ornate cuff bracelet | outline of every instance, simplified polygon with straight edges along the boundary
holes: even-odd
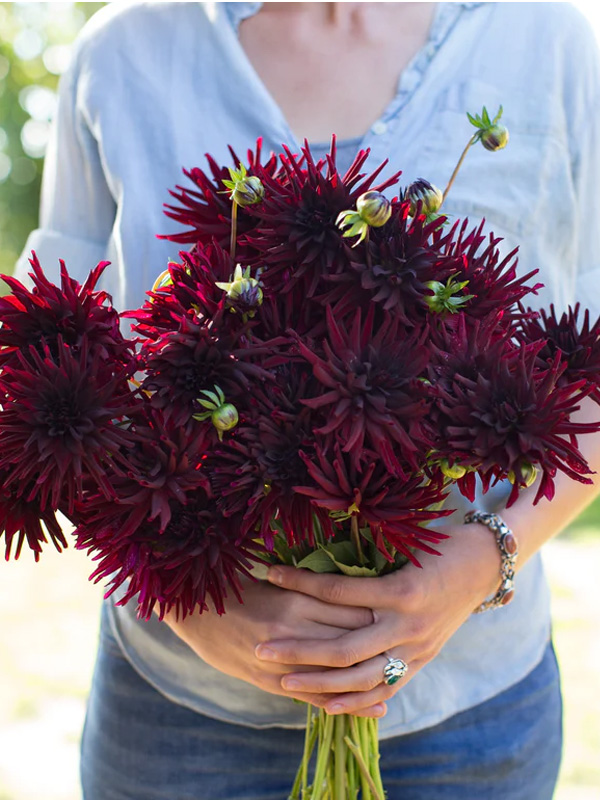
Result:
[[[514,584],[515,566],[518,554],[517,542],[514,535],[498,514],[482,512],[478,510],[473,510],[466,513],[464,520],[466,524],[478,522],[489,528],[495,536],[501,558],[501,567],[500,571],[501,583],[495,595],[474,609],[473,613],[480,613],[489,609],[501,607],[509,603],[514,595]]]

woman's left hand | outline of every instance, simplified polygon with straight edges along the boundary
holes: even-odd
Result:
[[[484,599],[496,591],[500,582],[500,556],[493,536],[485,526],[478,524],[444,526],[450,538],[440,543],[441,556],[417,553],[422,569],[408,564],[395,573],[377,578],[360,578],[314,573],[307,570],[280,566],[269,569],[269,580],[281,587],[303,593],[331,604],[369,607],[373,610],[374,623],[330,640],[272,640],[256,646],[256,656],[260,659],[299,665],[323,665],[323,671],[288,673],[282,679],[282,687],[293,692],[329,695],[321,704],[329,714],[351,713],[389,699],[427,663],[434,658],[446,642]],[[390,687],[383,683],[383,670],[387,662],[385,651],[395,658],[400,658],[410,667],[405,677]]]

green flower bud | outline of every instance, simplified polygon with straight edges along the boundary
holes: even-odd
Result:
[[[259,280],[250,276],[250,266],[243,270],[240,264],[237,264],[232,278],[230,282],[215,282],[215,285],[226,292],[228,301],[233,312],[240,311],[243,316],[252,318],[255,314],[258,307],[262,304],[263,298],[263,293]]]
[[[417,210],[417,204],[421,201],[421,212],[429,216],[437,212],[441,206],[443,199],[443,192],[425,179],[419,179],[408,186],[406,197],[411,202],[410,211],[411,216],[414,216]]]
[[[504,148],[507,144],[509,140],[509,133],[507,128],[503,125],[494,125],[482,133],[480,140],[485,149],[492,151],[496,151]]]
[[[459,293],[468,285],[468,281],[457,282],[453,281],[454,276],[450,276],[445,285],[438,281],[430,281],[425,283],[426,287],[434,293],[431,295],[425,295],[424,298],[431,311],[435,313],[441,313],[446,312],[455,313],[461,309],[475,295],[464,295]]]
[[[365,223],[372,227],[381,227],[389,220],[392,212],[391,203],[384,195],[379,192],[371,190],[364,193],[357,198],[356,206],[358,214]]]
[[[502,105],[493,119],[491,119],[485,105],[482,110],[482,114],[473,116],[467,113],[467,116],[472,125],[477,128],[477,132],[474,136],[473,142],[479,140],[486,149],[490,151],[496,151],[502,149],[507,145],[509,138],[509,134],[508,130],[504,125],[499,123],[503,110]]]
[[[262,201],[264,194],[264,187],[260,179],[256,176],[248,176],[247,171],[244,165],[240,165],[240,170],[229,169],[231,180],[223,180],[223,184],[229,189],[230,198],[238,205],[243,207],[256,204]]]
[[[194,420],[203,421],[209,419],[218,431],[218,439],[222,441],[224,431],[230,430],[237,425],[239,418],[237,410],[233,404],[225,402],[225,396],[220,387],[215,386],[213,391],[209,390],[202,390],[201,393],[204,397],[198,398],[197,402],[207,410],[193,415]]]
[[[151,291],[154,292],[172,285],[173,281],[170,274],[169,269],[167,269],[160,273],[153,285]]]
[[[227,403],[211,413],[211,420],[218,432],[219,440],[222,440],[222,435],[224,431],[230,430],[238,424],[239,418],[238,412],[234,405],[229,403]]]
[[[451,466],[448,459],[442,459],[440,462],[440,468],[443,474],[447,477],[456,480],[462,478],[467,472],[467,468],[455,462]]]
[[[528,489],[535,481],[537,477],[537,470],[535,466],[528,462],[524,461],[520,464],[520,469],[522,480]],[[508,479],[512,485],[518,480],[515,472],[511,470],[508,473]]]

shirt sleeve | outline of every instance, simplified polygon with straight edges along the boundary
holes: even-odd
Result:
[[[40,209],[40,227],[31,232],[15,269],[15,277],[26,283],[31,251],[35,251],[47,276],[54,281],[59,273],[59,259],[64,259],[71,275],[79,280],[84,279],[91,268],[104,258],[108,241],[116,216],[116,204],[108,186],[103,168],[99,143],[93,134],[85,110],[85,91],[86,73],[81,64],[81,48],[75,47],[75,54],[71,65],[60,80],[58,103],[44,165]]]
[[[573,114],[571,132],[573,143],[572,169],[577,207],[578,229],[572,232],[578,244],[576,270],[575,299],[584,308],[589,308],[592,322],[600,315],[600,210],[600,55],[593,33],[588,29],[587,41],[581,41],[584,57],[576,62],[579,78],[571,97],[577,102],[577,109]]]

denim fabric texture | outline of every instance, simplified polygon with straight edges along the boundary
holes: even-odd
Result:
[[[269,728],[259,730],[222,722],[194,712],[165,698],[134,672],[104,620],[101,643],[82,744],[82,779],[85,800],[286,800],[303,748],[304,731]],[[388,800],[551,800],[558,771],[561,748],[561,703],[558,671],[553,649],[549,644],[539,665],[521,681],[490,700],[422,731],[388,739],[381,743],[382,772]]]

